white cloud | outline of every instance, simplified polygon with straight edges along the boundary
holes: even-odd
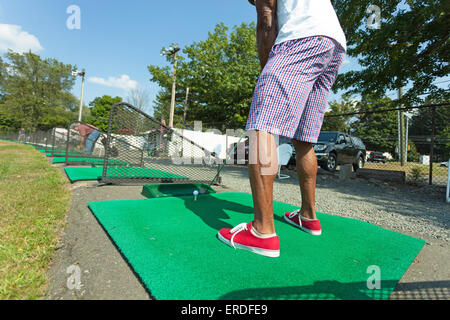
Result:
[[[43,49],[37,37],[25,31],[23,31],[21,26],[16,25],[4,24],[0,24],[0,52],[5,52],[9,49],[18,52],[22,53],[30,50],[34,52],[39,51]]]
[[[134,80],[132,80],[127,74],[123,75],[119,78],[114,77],[110,77],[106,79],[99,77],[92,77],[88,78],[88,81],[94,83],[110,87],[119,88],[125,90],[129,90],[136,89],[138,86],[138,82]]]

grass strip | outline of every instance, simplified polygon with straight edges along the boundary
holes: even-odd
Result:
[[[71,191],[67,188],[67,184],[60,171],[50,165],[46,159],[37,151],[33,147],[1,141],[0,146],[0,300],[31,300],[38,299],[43,296],[48,285],[47,271],[52,259],[65,223],[65,217],[71,198]]]

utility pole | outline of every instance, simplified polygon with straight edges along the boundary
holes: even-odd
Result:
[[[409,128],[410,122],[412,118],[413,114],[409,112],[405,112],[404,114],[406,122],[406,136],[405,157],[405,161],[407,164],[408,160],[409,142]]]
[[[188,108],[188,104],[189,94],[190,90],[189,87],[187,87],[186,92],[185,104],[184,111],[183,120],[183,124],[186,125],[186,120]]]
[[[405,114],[406,122],[406,137],[405,142],[406,140],[405,149],[405,163],[409,162],[408,161],[408,156],[409,138],[409,116]]]
[[[405,152],[404,142],[405,136],[405,127],[403,114],[404,113],[399,110],[398,111],[398,152],[400,160],[402,166],[405,166],[406,161]],[[400,101],[403,96],[403,87],[399,87],[399,99]],[[387,44],[392,47],[397,45],[401,45],[404,43],[400,43],[396,42],[397,43],[393,43]],[[414,44],[407,42],[405,43],[406,47],[410,47]],[[400,104],[399,109],[402,107]]]
[[[401,166],[405,166],[406,164],[405,149],[405,122],[403,112],[399,110],[398,112],[400,128],[399,127],[400,142],[399,147],[399,151]],[[400,101],[403,96],[403,87],[399,88],[399,99]],[[401,109],[402,105],[400,105]]]
[[[435,133],[435,125],[436,111],[436,107],[433,107],[432,110],[432,129],[431,134],[430,151],[429,170],[429,185],[432,185],[433,181],[433,163],[434,153]]]

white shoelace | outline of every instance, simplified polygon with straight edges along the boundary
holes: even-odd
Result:
[[[295,217],[297,214],[299,217],[299,225],[302,226],[302,220],[300,214],[300,210],[297,210],[293,212],[289,215],[289,219],[291,219]]]
[[[299,210],[292,212],[289,216],[290,219],[294,218],[295,216],[300,214],[300,210]]]
[[[230,240],[231,245],[236,249],[235,244],[234,246],[234,241],[233,241],[235,236],[241,232],[244,231],[248,230],[247,225],[247,223],[243,223],[230,230],[230,234],[231,232],[233,235]]]

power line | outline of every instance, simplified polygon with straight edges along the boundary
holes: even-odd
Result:
[[[450,80],[446,80],[441,82],[435,83],[433,84],[435,85],[445,83],[450,82]]]
[[[425,105],[406,107],[399,108],[385,109],[380,110],[362,111],[351,113],[344,114],[330,115],[326,115],[325,118],[332,117],[352,116],[356,115],[365,114],[369,114],[380,113],[396,111],[406,111],[414,109],[434,108],[441,107],[450,107],[450,102],[446,102],[444,103]],[[383,106],[381,105],[377,105],[374,107]]]
[[[430,91],[430,92],[418,95],[419,96],[427,95],[428,94],[436,93],[439,91]],[[447,90],[443,90],[443,92],[449,92],[450,90],[450,89],[445,89]]]
[[[422,94],[416,95],[419,96],[427,95],[429,94],[436,93],[439,91],[435,90],[437,91],[430,91]],[[392,97],[397,95],[397,93],[393,93],[389,95],[385,95],[388,97]],[[450,91],[450,89],[446,89],[442,91],[446,92]]]

